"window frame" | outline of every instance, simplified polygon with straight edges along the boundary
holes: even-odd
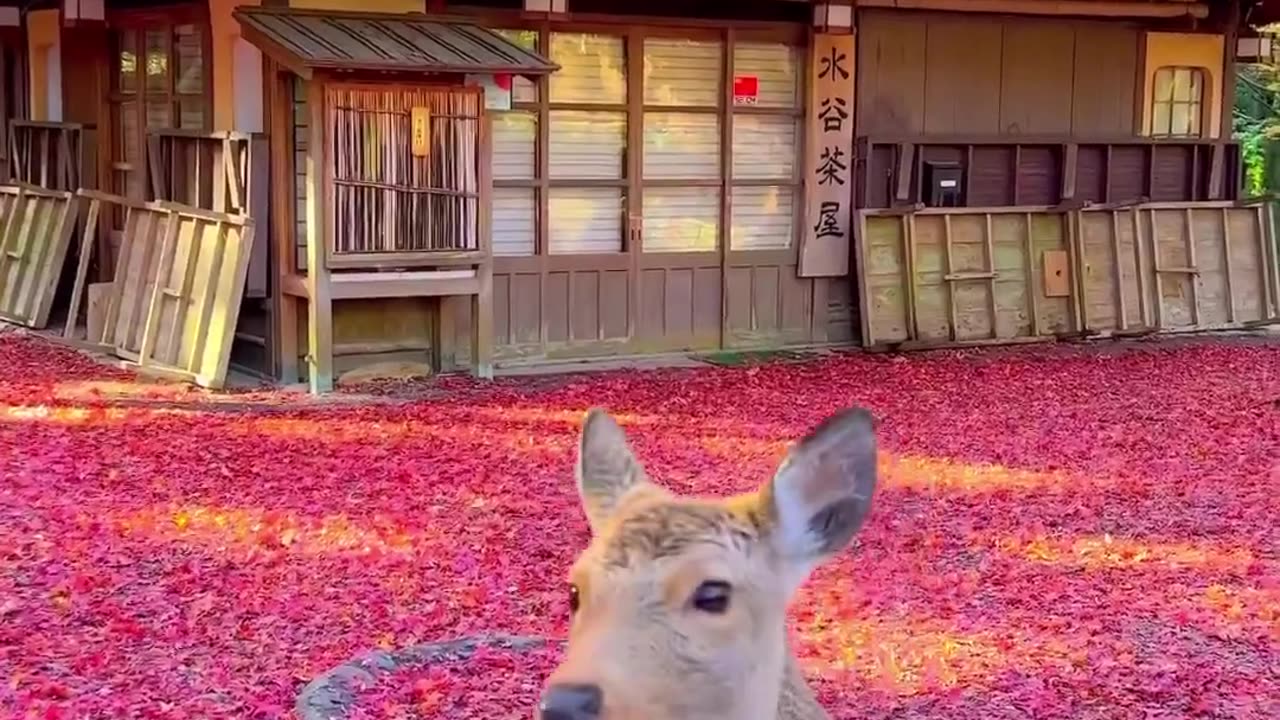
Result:
[[[1185,65],[1163,65],[1156,68],[1151,76],[1150,112],[1151,116],[1151,137],[1165,139],[1184,139],[1203,138],[1206,134],[1206,102],[1210,73],[1204,67]],[[1177,81],[1180,72],[1188,72],[1193,79],[1198,79],[1199,95],[1188,100],[1178,100],[1176,94]],[[1194,132],[1174,132],[1173,122],[1174,110],[1178,107],[1187,107],[1189,111],[1187,117],[1196,119]],[[1162,73],[1170,73],[1170,98],[1164,101],[1158,97],[1157,90]],[[1168,126],[1163,130],[1157,127],[1157,109],[1163,106],[1168,108]]]
[[[181,123],[181,100],[199,98],[202,102],[202,127],[186,129],[198,132],[209,132],[213,124],[213,55],[211,22],[206,4],[186,4],[145,9],[109,11],[107,18],[109,33],[109,55],[106,111],[111,131],[104,145],[107,161],[101,171],[106,189],[138,200],[147,195],[146,183],[147,141],[149,130],[146,120],[146,105],[151,100],[160,100],[169,104],[169,125],[164,129],[176,129]],[[176,30],[181,25],[192,25],[200,38],[202,79],[200,93],[181,93],[177,89],[175,38]],[[145,63],[145,33],[156,30],[165,30],[165,51],[168,59],[167,86],[163,91],[148,91],[141,63]],[[119,58],[122,38],[125,32],[134,32],[134,50],[140,64],[134,91],[125,93],[120,87]],[[137,121],[134,136],[139,156],[134,163],[125,157],[122,132],[123,107],[126,102],[136,103]],[[117,177],[120,173],[127,175],[123,188],[118,184]]]
[[[549,55],[552,33],[612,35],[623,38],[627,91],[624,105],[551,102],[549,77],[537,78],[535,101],[516,101],[513,97],[509,112],[528,112],[536,118],[534,178],[530,179],[493,179],[494,191],[513,188],[534,192],[535,217],[532,254],[505,254],[497,257],[513,269],[526,266],[522,261],[543,262],[550,253],[550,191],[555,188],[618,188],[622,194],[622,235],[619,251],[606,253],[555,253],[555,258],[622,258],[639,254],[660,262],[662,257],[711,255],[759,257],[761,253],[797,256],[800,242],[804,197],[802,162],[797,161],[789,178],[733,178],[733,118],[748,115],[787,116],[796,123],[795,157],[803,158],[807,129],[803,121],[808,92],[807,35],[788,29],[757,27],[640,26],[623,23],[517,19],[513,17],[490,17],[485,24],[500,31],[536,31],[538,51]],[[627,113],[622,176],[616,180],[550,179],[550,113],[554,110],[607,111]],[[644,41],[650,38],[721,42],[722,56],[720,86],[716,106],[650,105],[644,102]],[[643,175],[644,115],[651,113],[705,113],[717,115],[720,142],[718,178],[694,179],[645,179]],[[717,240],[714,251],[683,251],[643,252],[643,198],[646,187],[715,188],[719,194]],[[796,99],[793,108],[733,105],[734,49],[738,43],[770,43],[789,46],[796,55]],[[794,207],[791,239],[786,248],[736,250],[732,248],[732,192],[735,187],[790,187]]]

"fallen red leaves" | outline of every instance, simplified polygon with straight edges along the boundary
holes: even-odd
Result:
[[[748,488],[768,476],[787,442],[839,405],[865,403],[883,419],[884,490],[856,552],[821,570],[797,599],[793,615],[796,647],[832,713],[842,718],[1280,718],[1280,413],[1280,347],[1223,343],[931,354],[902,359],[852,355],[801,365],[602,375],[552,382],[506,381],[487,387],[453,379],[430,400],[303,407],[273,392],[230,397],[144,384],[32,339],[5,335],[0,349],[0,716],[22,718],[270,718],[287,716],[301,683],[361,651],[485,632],[561,636],[566,615],[560,577],[587,537],[569,478],[577,420],[584,407],[601,404],[618,413],[653,472],[679,490],[715,493]],[[469,698],[474,717],[527,717],[534,686],[554,659],[547,656],[516,674],[491,663],[396,674],[361,700],[365,718],[429,699]]]

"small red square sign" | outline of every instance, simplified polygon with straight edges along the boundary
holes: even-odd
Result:
[[[757,76],[735,76],[733,86],[734,103],[740,105],[754,105],[757,101],[759,90],[759,82]]]

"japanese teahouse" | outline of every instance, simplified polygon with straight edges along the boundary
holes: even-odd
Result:
[[[1245,327],[1280,318],[1280,275],[1272,203],[1242,194],[1240,149],[1230,136],[1237,54],[1276,13],[1273,3],[1248,0],[719,0],[624,3],[599,0],[327,0],[263,1],[41,0],[0,9],[4,168],[10,184],[1,189],[0,315],[35,327],[63,323],[66,338],[110,348],[122,357],[216,386],[230,364],[325,392],[347,370],[390,359],[488,375],[505,366],[607,356],[853,344],[875,349],[952,346]]]

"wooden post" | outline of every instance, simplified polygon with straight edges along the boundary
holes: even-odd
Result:
[[[1078,147],[1077,143],[1069,143],[1063,146],[1063,156],[1062,185],[1060,195],[1061,200],[1066,201],[1074,199],[1076,192],[1077,181]]]
[[[1228,321],[1234,325],[1237,321],[1237,308],[1234,293],[1236,283],[1231,253],[1231,237],[1229,215],[1229,210],[1224,208],[1220,211],[1225,274],[1226,292],[1228,304]],[[1263,308],[1262,316],[1266,317],[1266,309]],[[1263,259],[1265,264],[1265,253]]]
[[[268,244],[268,267],[272,277],[269,287],[272,308],[271,319],[273,326],[271,334],[276,339],[273,350],[279,378],[283,383],[292,384],[299,381],[298,353],[298,327],[299,299],[284,291],[285,281],[296,273],[295,253],[296,227],[295,154],[293,144],[293,120],[294,116],[292,75],[281,72],[274,61],[264,57],[264,86],[268,94],[265,104],[269,125],[270,233],[259,230],[257,242]]]
[[[138,361],[144,367],[152,363],[165,301],[169,294],[167,284],[172,272],[181,217],[175,212],[170,211],[167,216],[162,237],[158,262],[148,303]],[[210,280],[210,287],[215,283]],[[140,282],[140,290],[144,286]]]
[[[1258,226],[1260,272],[1263,289],[1261,319],[1266,319],[1271,310],[1278,299],[1273,295],[1273,288],[1270,278],[1273,268],[1280,274],[1280,265],[1268,251],[1271,241],[1273,229],[1268,221],[1272,219],[1269,203],[1264,205],[1259,205],[1256,214]],[[1280,293],[1280,288],[1275,288],[1276,293]]]
[[[1200,295],[1198,286],[1199,282],[1198,269],[1196,259],[1196,241],[1194,227],[1194,220],[1191,208],[1184,208],[1184,216],[1186,228],[1185,243],[1187,258],[1187,265],[1191,272],[1188,277],[1192,306],[1192,320],[1194,325],[1199,326],[1201,322]]]
[[[999,321],[996,284],[997,278],[997,273],[995,265],[993,223],[993,215],[988,212],[985,216],[985,234],[986,270],[990,275],[988,280],[989,286],[989,306],[991,325],[991,339],[999,338],[998,325]]]
[[[1117,312],[1117,320],[1116,327],[1120,330],[1127,330],[1128,325],[1127,318],[1127,310],[1125,298],[1123,269],[1121,253],[1119,210],[1106,210],[1110,218],[1114,264],[1115,297]]]
[[[306,164],[306,235],[308,306],[308,345],[309,387],[313,394],[330,392],[334,384],[333,355],[333,326],[330,274],[327,262],[327,248],[333,240],[333,229],[329,222],[331,210],[329,174],[327,170],[325,152],[328,142],[328,116],[325,99],[326,76],[316,72],[307,85],[309,124]]]
[[[908,318],[909,340],[920,340],[920,334],[916,303],[917,299],[917,275],[915,244],[915,214],[906,214],[903,226],[905,247],[904,266],[906,274],[905,281],[905,287],[907,292],[906,303]]]
[[[1035,270],[1036,266],[1034,248],[1034,241],[1032,229],[1032,213],[1024,213],[1025,231],[1026,229],[1024,248],[1025,252],[1027,297],[1029,304],[1032,337],[1039,336],[1039,317],[1037,295],[1044,290],[1035,281]]]
[[[1066,227],[1065,245],[1067,249],[1069,271],[1071,275],[1069,282],[1071,303],[1075,306],[1073,314],[1076,322],[1076,331],[1081,332],[1089,331],[1090,321],[1086,302],[1084,263],[1082,255],[1083,241],[1081,235],[1078,213],[1073,211],[1065,213]]]
[[[873,328],[870,315],[871,310],[870,289],[867,282],[855,282],[853,282],[858,301],[859,317],[861,333],[860,339],[863,347],[870,347],[873,343]],[[866,212],[854,210],[855,223],[854,232],[854,248],[856,268],[866,268],[866,252],[865,252],[867,220]],[[904,247],[903,266],[906,267],[908,256],[906,248],[907,241],[904,224],[903,229],[903,241]],[[815,283],[815,295],[826,287],[825,283]],[[909,288],[910,278],[909,273],[904,280],[904,288]],[[909,289],[907,293],[908,313],[911,312]],[[907,325],[907,332],[910,333],[911,319],[908,314]],[[815,297],[814,307],[827,307],[817,302],[819,298]],[[815,327],[819,324],[815,321]],[[814,312],[815,317],[819,314]]]
[[[951,215],[946,213],[943,217],[944,225],[944,232],[943,236],[945,265],[944,282],[946,289],[950,328],[950,337],[953,342],[959,340],[958,313],[955,295],[955,283],[947,280],[946,276],[955,274],[952,244],[952,228]]]
[[[97,231],[101,202],[95,198],[89,201],[89,210],[82,235],[77,260],[77,267],[63,337],[67,339],[74,339],[80,308],[84,295],[91,255]],[[82,202],[81,198],[77,197],[73,202]]]
[[[1266,201],[1264,205],[1262,220],[1263,224],[1264,252],[1265,263],[1264,276],[1271,275],[1269,304],[1263,310],[1263,317],[1269,319],[1280,317],[1280,282],[1280,245],[1277,241],[1275,230],[1275,224],[1274,201]]]
[[[479,198],[478,202],[477,243],[482,255],[476,269],[479,282],[478,293],[472,297],[471,309],[472,323],[472,339],[471,358],[475,375],[485,379],[493,379],[494,320],[493,315],[493,266],[491,232],[492,224],[491,123],[482,101],[477,103],[477,125],[479,137],[477,145],[478,183]]]
[[[1151,266],[1154,285],[1154,296],[1155,326],[1157,330],[1164,327],[1163,291],[1159,256],[1157,222],[1157,211],[1153,209],[1150,213],[1148,226],[1150,237]]]
[[[1144,257],[1141,218],[1139,209],[1132,208],[1132,224],[1134,236],[1135,263],[1138,288],[1138,300],[1141,324],[1145,327],[1152,327],[1153,323],[1150,317],[1149,305],[1150,301]]]

